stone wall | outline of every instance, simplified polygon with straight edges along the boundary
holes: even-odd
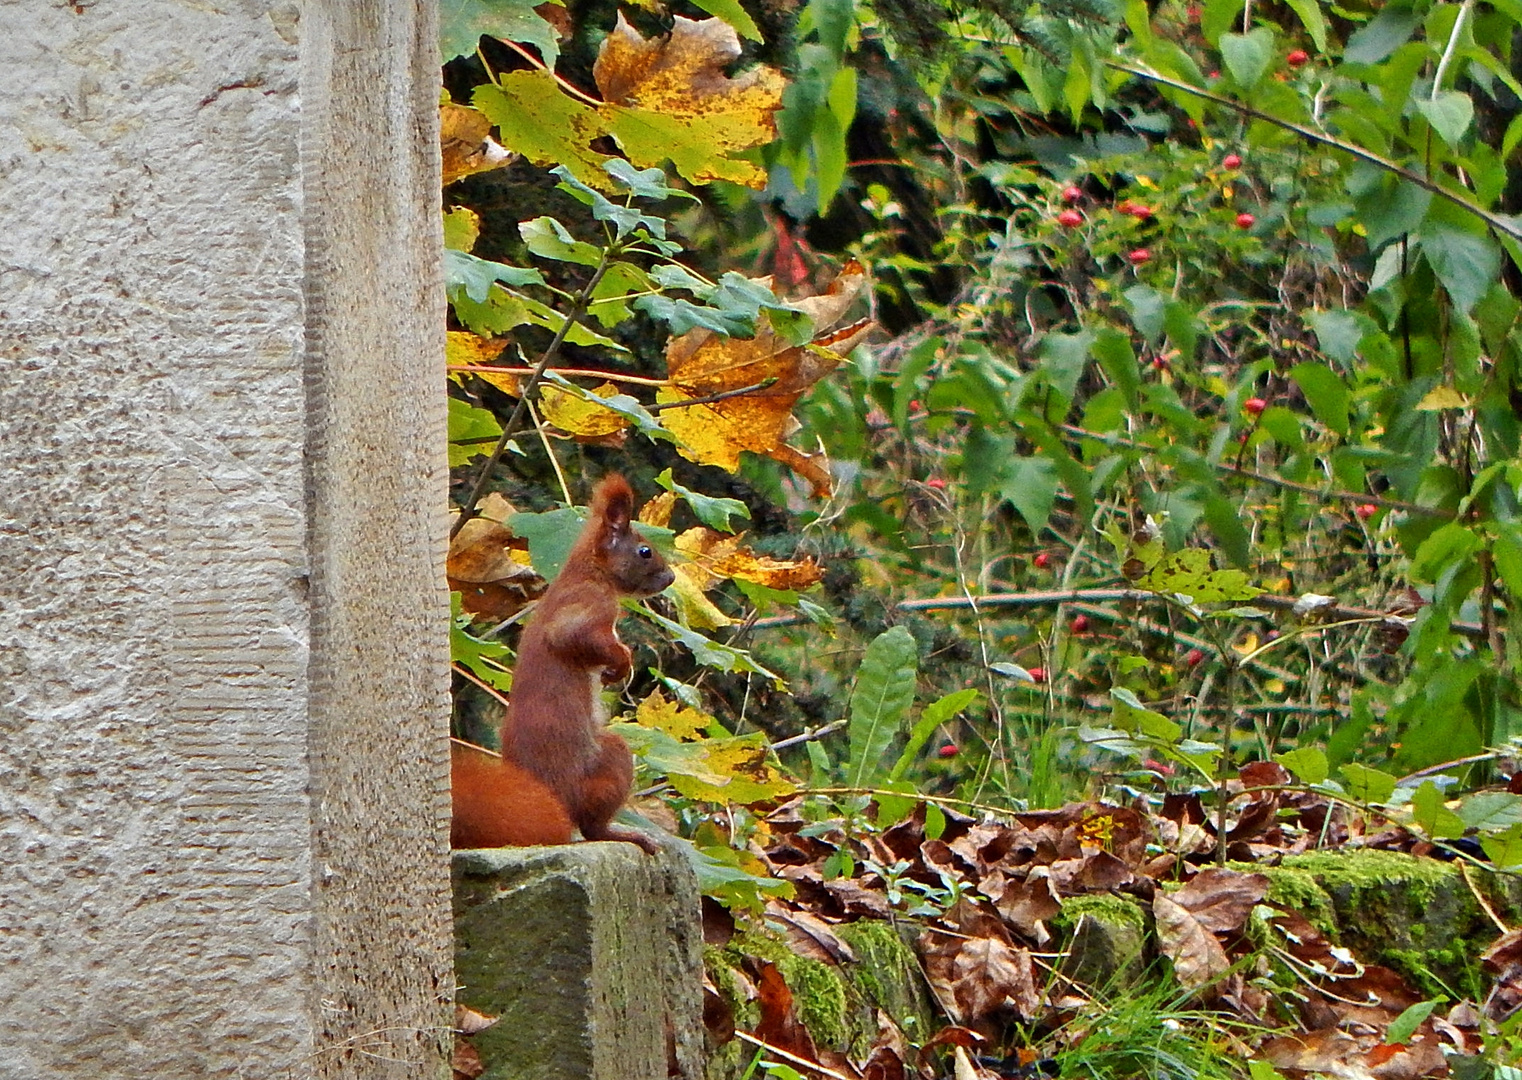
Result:
[[[433,6],[421,0],[111,4],[0,1],[0,690],[0,1077],[441,1075],[451,986],[447,841],[447,603],[442,570],[445,472],[436,122],[438,63]]]

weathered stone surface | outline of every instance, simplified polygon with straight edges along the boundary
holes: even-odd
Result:
[[[455,960],[459,1002],[501,1021],[472,1039],[487,1067],[486,1077],[544,1080],[657,1080],[673,1075],[695,1080],[702,1075],[701,927],[696,879],[684,856],[670,847],[652,859],[627,843],[586,843],[553,848],[465,851],[454,855]]]
[[[0,850],[0,1077],[429,1076],[441,1072],[450,980],[447,890],[447,599],[442,588],[445,474],[436,138],[437,60],[432,4],[418,0],[69,3],[0,0]]]
[[[1136,901],[1121,896],[1094,895],[1067,898],[1052,925],[1067,955],[1062,962],[1063,973],[1089,986],[1114,991],[1133,984],[1142,976],[1147,962],[1148,914]]]

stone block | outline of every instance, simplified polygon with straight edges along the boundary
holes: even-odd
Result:
[[[500,1021],[471,1039],[487,1068],[484,1080],[657,1080],[670,1076],[699,1080],[703,1073],[701,922],[696,878],[684,855],[672,847],[651,858],[627,843],[584,843],[564,847],[462,851],[453,857],[457,1002]]]

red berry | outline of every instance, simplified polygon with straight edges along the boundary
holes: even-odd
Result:
[[[1128,253],[1127,258],[1132,265],[1139,266],[1144,264],[1150,261],[1152,257],[1150,251],[1145,248],[1139,248]]]
[[[1219,70],[1213,70],[1208,73],[1208,78],[1212,80],[1220,78],[1220,74]]]
[[[1154,358],[1152,362],[1153,368],[1159,371],[1166,371],[1169,367],[1168,361],[1163,357],[1159,356]]]
[[[1084,220],[1082,213],[1075,209],[1067,209],[1058,214],[1056,219],[1059,224],[1066,228],[1074,228],[1083,224]]]
[[[1037,568],[1046,568],[1050,562],[1050,554],[1047,552],[1041,552],[1036,555],[1034,559],[1034,563]]]
[[[1061,192],[1061,198],[1066,202],[1070,204],[1077,203],[1083,196],[1082,190],[1076,186],[1068,186]]]
[[[1199,23],[1202,15],[1202,10],[1200,6],[1196,5],[1189,5],[1186,9],[1186,15],[1191,23]]]
[[[953,743],[948,743],[939,747],[938,756],[943,759],[955,757],[959,751],[959,747]]]
[[[1200,648],[1194,648],[1189,650],[1185,658],[1186,665],[1192,668],[1198,666],[1205,658],[1205,654]]]
[[[1267,408],[1267,403],[1263,398],[1253,397],[1244,402],[1243,407],[1244,411],[1254,416],[1260,415]]]
[[[1235,223],[1239,229],[1246,230],[1250,229],[1255,223],[1255,217],[1251,213],[1243,212],[1236,216]]]
[[[1072,621],[1071,626],[1074,633],[1079,634],[1083,634],[1088,630],[1090,621],[1088,616],[1079,613]]]
[[[931,477],[925,481],[926,486],[934,489],[941,490],[945,489],[946,485],[946,481],[942,478],[938,477]]]
[[[1298,67],[1304,65],[1309,59],[1309,55],[1305,50],[1299,49],[1295,49],[1285,56],[1287,63],[1292,67]]]
[[[921,411],[921,403],[916,399],[912,399],[909,404],[909,412],[917,412]]]
[[[1034,667],[1028,670],[1031,678],[1034,683],[1041,684],[1046,681],[1046,673],[1044,668],[1040,667]]]
[[[1355,513],[1360,520],[1367,521],[1377,513],[1379,508],[1375,504],[1367,503],[1356,506]]]
[[[1223,168],[1232,169],[1236,169],[1240,167],[1242,163],[1242,158],[1238,155],[1233,153],[1225,156],[1222,161]]]

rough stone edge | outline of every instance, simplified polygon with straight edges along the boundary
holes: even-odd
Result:
[[[314,1006],[318,1029],[312,1072],[317,1076],[413,1079],[447,1071],[453,988],[448,865],[448,596],[444,579],[447,477],[445,424],[441,196],[438,149],[439,58],[436,5],[428,0],[387,0],[361,5],[342,0],[309,0],[302,11],[302,84],[309,415],[308,472],[313,611],[311,678],[314,880],[316,884]]]

